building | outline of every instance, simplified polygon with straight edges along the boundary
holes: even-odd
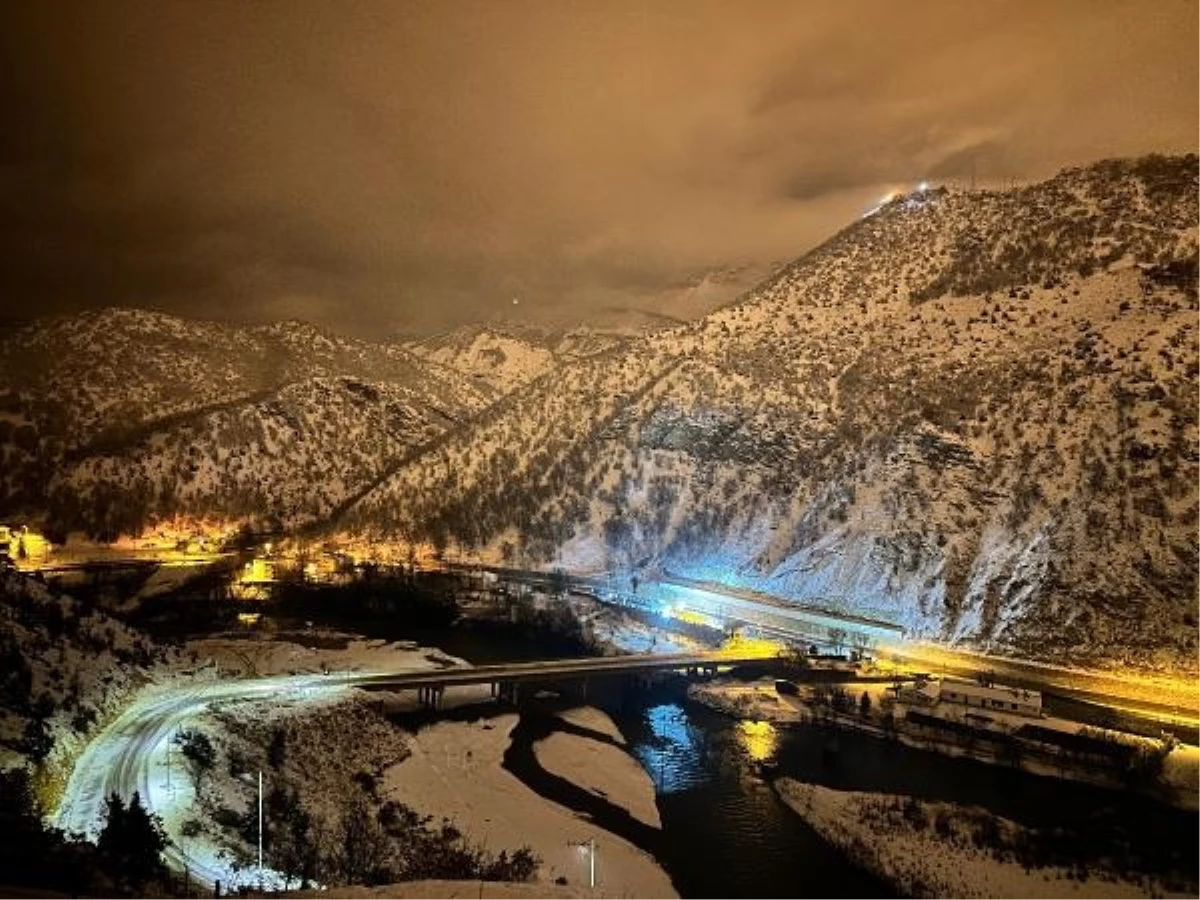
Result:
[[[1034,717],[1042,716],[1042,698],[1040,692],[1004,686],[984,685],[972,682],[960,682],[945,680],[940,685],[939,698],[940,703],[953,703],[984,710]]]
[[[892,689],[896,692],[896,697],[899,702],[911,705],[931,707],[938,703],[941,685],[939,681],[932,681],[925,679],[918,679],[915,683],[901,684]]]

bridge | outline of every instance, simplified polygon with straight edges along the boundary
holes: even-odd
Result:
[[[692,675],[715,675],[720,669],[763,662],[776,658],[774,653],[761,650],[742,652],[728,650],[690,653],[578,658],[464,667],[454,667],[433,671],[357,674],[352,676],[354,685],[399,690],[417,690],[420,703],[429,708],[439,708],[444,691],[451,687],[489,685],[493,696],[515,702],[519,697],[520,685],[524,683],[583,679],[617,675],[644,675],[666,672],[676,672]]]

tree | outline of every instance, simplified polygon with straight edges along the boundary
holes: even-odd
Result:
[[[347,884],[382,884],[393,880],[389,866],[390,853],[389,838],[369,809],[364,797],[355,796],[342,816],[334,862],[340,880]]]
[[[53,843],[53,835],[47,833],[42,824],[42,813],[27,770],[18,768],[0,772],[0,834],[4,835],[0,843],[0,882],[7,884],[29,884],[28,878],[38,885],[42,883],[39,863],[47,860]]]
[[[216,751],[210,739],[202,732],[186,729],[177,733],[173,743],[180,748],[190,772],[196,793],[200,793],[203,778],[212,770],[216,761]]]
[[[143,894],[149,886],[165,880],[168,872],[161,856],[169,843],[158,816],[149,812],[143,807],[139,793],[135,791],[127,806],[115,791],[106,798],[105,822],[97,842],[97,849],[102,867],[116,883],[132,893]]]
[[[323,842],[319,827],[314,824],[313,818],[301,802],[295,787],[285,785],[272,789],[266,800],[268,833],[273,865],[284,877],[286,886],[296,879],[303,890],[317,878]]]
[[[287,732],[282,728],[276,728],[273,732],[271,741],[268,750],[268,762],[273,769],[278,770],[282,768],[286,762],[287,748]]]
[[[46,725],[44,718],[36,715],[28,719],[20,743],[20,749],[36,763],[41,763],[49,754],[54,745],[54,741]]]

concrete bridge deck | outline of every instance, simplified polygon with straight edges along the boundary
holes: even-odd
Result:
[[[547,680],[555,678],[597,675],[709,669],[759,663],[776,658],[773,654],[761,652],[736,653],[712,652],[577,658],[519,663],[447,668],[434,671],[384,673],[355,676],[355,683],[364,686],[391,687],[401,689],[429,686],[460,686],[507,682]]]
[[[761,651],[746,653],[716,651],[695,653],[578,658],[519,663],[448,668],[435,671],[357,674],[352,678],[355,686],[386,688],[392,690],[416,690],[422,704],[434,708],[440,706],[442,695],[447,688],[489,684],[493,696],[516,701],[522,683],[541,682],[609,676],[649,674],[661,672],[686,672],[690,674],[715,674],[722,668],[765,662],[775,658],[774,654]]]

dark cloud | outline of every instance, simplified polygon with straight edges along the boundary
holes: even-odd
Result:
[[[882,192],[920,179],[1002,181],[1043,177],[1060,167],[1114,155],[1197,149],[1197,10],[1190,2],[852,2],[506,2],[123,2],[0,6],[0,111],[0,301],[9,317],[122,303],[249,320],[295,315],[361,334],[436,328],[516,312],[539,321],[585,319],[617,306],[693,315],[744,286],[740,279],[699,278],[715,270],[760,271],[768,262],[795,256],[857,215]]]

